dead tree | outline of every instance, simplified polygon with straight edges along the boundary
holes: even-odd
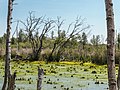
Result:
[[[60,58],[60,54],[61,56],[64,50],[65,45],[69,42],[70,39],[77,35],[81,32],[89,28],[91,26],[89,25],[83,27],[84,23],[84,22],[85,21],[80,18],[78,18],[74,21],[76,22],[74,23],[69,24],[69,25],[65,34],[66,35],[67,35],[67,37],[65,36],[61,36],[60,33],[62,30],[61,28],[64,22],[65,21],[61,21],[59,16],[56,21],[56,25],[58,34],[58,36],[54,41],[53,47],[51,52],[48,57],[48,60],[46,61],[50,62],[55,60],[55,61],[59,62]],[[53,54],[56,54],[56,58],[53,58]],[[71,33],[69,32],[71,29]],[[69,33],[71,34],[68,34]]]
[[[8,0],[8,9],[7,24],[7,29],[6,33],[7,31],[6,40],[6,53],[5,58],[6,56],[5,61],[5,72],[4,81],[3,85],[2,90],[7,90],[5,89],[10,90],[14,90],[15,88],[15,83],[16,71],[12,76],[11,74],[10,70],[11,72],[10,67],[11,53],[11,46],[10,48],[11,41],[10,36],[11,30],[12,18],[13,4],[14,0]]]
[[[14,90],[15,88],[15,83],[16,73],[15,71],[13,75],[10,74],[9,78],[8,79],[9,83],[8,81],[8,86],[7,90]]]
[[[41,90],[42,88],[42,82],[44,73],[43,69],[42,69],[38,67],[38,75],[37,86],[37,90]]]
[[[27,57],[26,59],[37,60],[39,60],[39,58],[43,45],[43,40],[47,32],[48,32],[55,26],[52,26],[53,20],[44,20],[44,17],[42,17],[38,18],[33,15],[33,12],[30,12],[29,15],[28,19],[27,17],[27,22],[26,23],[22,21],[20,21],[25,27],[25,32],[27,33],[29,41],[31,45],[32,49],[32,54]],[[41,34],[38,33],[41,32]]]
[[[117,90],[116,73],[115,75],[115,73],[116,69],[115,71],[115,40],[114,42],[115,35],[114,20],[113,5],[112,0],[105,0],[106,12],[107,27],[107,58],[108,72],[108,76],[109,90]]]
[[[5,64],[5,74],[4,81],[3,85],[2,90],[6,90],[6,87],[9,75],[10,75],[10,65],[11,53],[10,42],[10,38],[11,26],[12,12],[13,8],[12,10],[13,3],[13,0],[8,0],[8,10],[7,23],[7,29],[6,33],[7,31],[6,44],[6,53],[5,57],[6,55]]]

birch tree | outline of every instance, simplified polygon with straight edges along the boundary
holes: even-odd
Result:
[[[107,57],[108,71],[108,76],[109,90],[117,90],[116,76],[115,71],[116,71],[115,68],[115,43],[114,38],[115,40],[115,35],[114,20],[113,5],[112,0],[105,0],[106,14],[107,28]]]

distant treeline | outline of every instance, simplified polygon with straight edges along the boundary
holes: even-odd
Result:
[[[91,39],[89,39],[89,34],[84,32],[87,30],[89,30],[90,26],[84,24],[83,20],[80,19],[82,18],[77,18],[74,23],[69,24],[67,29],[65,29],[63,28],[64,22],[65,21],[60,19],[62,18],[58,17],[56,20],[52,20],[46,19],[45,21],[45,18],[41,17],[40,18],[32,17],[32,13],[28,13],[31,15],[27,18],[27,21],[19,21],[19,23],[23,24],[24,28],[23,26],[21,30],[20,26],[18,31],[18,28],[16,28],[16,37],[13,35],[11,39],[11,47],[12,53],[11,55],[12,59],[17,60],[17,59],[24,60],[36,61],[37,60],[43,60],[47,62],[51,62],[56,61],[54,62],[65,61],[75,61],[86,62],[90,62],[98,64],[106,64],[107,62],[106,56],[107,54],[106,45],[104,39],[103,40],[104,37],[100,35],[93,35]],[[120,33],[118,33],[116,40],[116,51],[115,49],[116,55],[116,63],[118,63],[120,55]],[[6,34],[5,34],[1,37],[0,38],[0,56],[3,57],[5,52],[5,46],[6,38]]]

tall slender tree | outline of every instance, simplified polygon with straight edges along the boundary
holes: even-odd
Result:
[[[7,31],[6,42],[6,53],[5,57],[6,55],[5,62],[5,70],[4,81],[3,85],[2,90],[6,90],[7,86],[6,88],[7,84],[7,82],[9,78],[8,78],[10,75],[10,62],[11,56],[11,52],[10,41],[11,43],[10,36],[11,28],[11,24],[12,20],[11,22],[12,18],[12,13],[13,7],[12,9],[13,3],[14,0],[8,0],[8,9],[7,22],[7,29],[6,33]]]
[[[106,13],[107,27],[107,57],[108,71],[108,76],[109,90],[117,90],[116,76],[115,71],[116,71],[115,68],[115,39],[114,41],[115,37],[115,33],[114,22],[114,18],[113,5],[112,0],[105,0]]]

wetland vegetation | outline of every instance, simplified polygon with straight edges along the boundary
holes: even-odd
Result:
[[[18,90],[36,90],[37,86],[37,81],[38,67],[42,68],[44,71],[44,75],[42,85],[42,90],[54,90],[106,90],[108,89],[107,68],[107,51],[106,44],[102,40],[102,36],[98,35],[93,35],[93,37],[89,40],[87,35],[84,31],[89,29],[89,26],[86,26],[82,32],[81,25],[80,23],[84,23],[79,19],[77,19],[77,20],[73,26],[74,28],[69,34],[64,30],[60,30],[61,26],[64,22],[58,17],[56,21],[58,27],[57,28],[57,32],[51,30],[48,34],[47,30],[43,29],[43,33],[40,34],[37,30],[38,29],[31,30],[26,31],[24,27],[24,29],[20,29],[18,33],[18,37],[12,37],[11,42],[11,59],[10,64],[12,72],[16,71],[16,77],[15,81],[16,85],[15,89]],[[0,88],[2,88],[2,86],[4,75],[4,60],[3,60],[5,53],[5,46],[6,34],[4,34],[0,39],[0,58],[1,56],[0,65]],[[119,49],[120,51],[119,43],[120,45],[120,34],[118,34],[118,38],[116,40],[116,55],[115,53],[116,64],[118,64],[120,54]],[[52,28],[48,26],[53,24],[56,24],[50,21],[46,21],[45,26],[47,28]],[[37,18],[27,17],[31,20],[39,20],[39,18]],[[54,33],[58,33],[55,36]],[[31,17],[32,13],[30,13]],[[117,69],[118,71],[118,67],[116,67]],[[34,22],[38,23],[37,21]],[[44,22],[43,25],[44,27]],[[30,27],[32,26],[27,26]]]
[[[16,89],[14,90],[36,90],[37,86],[36,84],[37,82],[37,75],[38,71],[37,70],[38,66],[44,69],[44,77],[42,86],[42,90],[48,90],[49,87],[49,90],[107,90],[108,86],[107,79],[107,66],[105,65],[97,65],[90,63],[71,62],[55,62],[47,64],[45,62],[37,61],[32,62],[26,61],[11,61],[11,67],[13,71],[17,70],[16,85]],[[1,59],[0,68],[0,88],[1,88],[3,80],[4,72],[4,63]]]
[[[106,89],[113,90],[120,90],[120,68],[120,63],[119,63],[120,58],[120,33],[117,33],[115,38],[114,18],[113,5],[112,0],[105,0],[106,15],[107,25],[107,45],[105,38],[101,35],[93,35],[90,39],[89,36],[91,29],[91,25],[87,24],[85,20],[81,17],[77,17],[73,22],[65,24],[67,22],[60,17],[55,18],[57,19],[49,18],[44,16],[40,16],[36,17],[33,11],[29,12],[29,14],[25,21],[23,20],[16,20],[17,24],[11,38],[11,32],[13,27],[12,24],[13,23],[12,19],[13,19],[12,15],[13,7],[15,0],[8,0],[7,27],[6,33],[2,36],[0,38],[0,87],[3,90],[41,90],[108,90]],[[3,87],[2,85],[3,82]]]

